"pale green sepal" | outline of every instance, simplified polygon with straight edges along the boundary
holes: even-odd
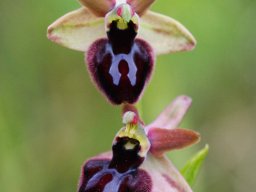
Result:
[[[209,146],[207,144],[203,149],[198,152],[191,160],[189,160],[181,171],[181,173],[189,184],[191,185],[189,186],[193,186],[193,184],[194,184],[200,169],[202,164],[205,159],[207,155],[209,150]]]
[[[92,43],[101,38],[107,38],[104,28],[104,18],[100,17],[97,17],[90,12],[87,8],[81,8],[71,12],[63,16],[56,21],[48,27],[47,35],[50,40],[65,47],[75,50],[87,52]]]
[[[196,41],[192,34],[180,23],[174,19],[161,14],[150,11],[147,11],[140,19],[140,24],[141,24],[139,32],[138,37],[143,39],[147,41],[152,47],[156,55],[167,54],[183,51],[188,51],[193,49],[196,45]]]

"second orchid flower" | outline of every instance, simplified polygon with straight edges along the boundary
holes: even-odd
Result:
[[[107,152],[87,160],[83,166],[79,183],[79,192],[192,192],[192,190],[186,181],[166,156],[165,152],[176,149],[180,149],[196,143],[200,140],[200,136],[197,132],[187,129],[177,128],[191,103],[191,99],[186,96],[180,96],[161,113],[153,123],[145,126],[135,109],[127,108],[124,111],[123,122],[124,126],[117,134],[114,139],[111,152]]]

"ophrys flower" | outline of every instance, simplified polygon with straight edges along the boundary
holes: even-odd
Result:
[[[165,109],[153,123],[145,126],[138,116],[137,111],[128,111],[124,113],[123,120],[124,126],[117,134],[113,142],[112,148],[112,152],[105,153],[87,160],[83,167],[79,185],[79,192],[165,192],[192,192],[191,188],[173,165],[164,154],[167,151],[183,148],[199,141],[199,134],[191,130],[182,129],[176,128],[185,113],[191,102],[190,97],[182,96],[177,98],[174,102]]]
[[[66,47],[86,53],[86,62],[93,81],[108,99],[112,104],[131,103],[135,103],[139,98],[145,86],[150,78],[154,67],[155,57],[157,55],[190,50],[195,46],[195,39],[185,27],[173,19],[169,17],[147,10],[154,1],[140,0],[99,0],[95,1],[91,0],[81,0],[81,3],[85,6],[62,17],[52,24],[48,29],[48,37],[53,41]]]

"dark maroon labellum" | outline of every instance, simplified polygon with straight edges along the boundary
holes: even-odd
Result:
[[[95,160],[91,160],[86,163],[83,168],[81,180],[79,188],[79,192],[150,192],[152,188],[152,182],[150,176],[143,170],[138,169],[138,166],[143,162],[144,158],[139,157],[138,153],[140,149],[140,145],[138,141],[127,137],[117,138],[116,143],[112,148],[113,152],[113,156],[112,160],[107,159]],[[129,142],[135,146],[131,149],[126,149],[125,146]]]
[[[113,145],[112,149],[113,153],[113,157],[109,166],[111,168],[115,168],[118,172],[122,173],[128,171],[130,168],[130,170],[138,168],[143,162],[144,161],[144,157],[140,157],[138,154],[141,148],[139,141],[135,139],[127,137],[121,137],[123,138],[117,137],[115,142],[117,143]],[[131,149],[126,149],[125,146],[126,144],[133,145],[133,148]]]
[[[87,54],[87,58],[88,68],[91,75],[96,84],[113,104],[130,103],[135,103],[142,92],[147,80],[150,78],[154,62],[154,57],[150,45],[141,39],[135,39],[136,34],[135,29],[136,28],[130,21],[129,26],[126,30],[119,30],[114,21],[110,26],[110,30],[107,34],[109,39],[100,39],[93,43]]]

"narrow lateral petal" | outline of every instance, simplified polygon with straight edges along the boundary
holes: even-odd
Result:
[[[137,14],[142,15],[151,5],[155,0],[127,0],[127,3],[131,5]]]
[[[196,40],[188,30],[181,24],[177,21],[169,17],[156,13],[148,11],[141,17],[141,27],[139,33],[139,37],[145,40],[150,43],[154,50],[157,55],[163,54],[167,54],[180,51],[188,51],[194,48],[196,44]]]
[[[156,156],[162,156],[165,152],[176,149],[180,149],[191,145],[199,141],[200,139],[200,134],[196,132],[191,130],[183,129],[172,129],[172,130],[157,128],[153,128],[149,130],[148,135],[151,145],[150,152]]]
[[[104,17],[106,13],[110,11],[115,5],[116,0],[79,0],[81,4],[88,8],[91,12],[97,16]]]
[[[52,41],[68,48],[80,51],[86,52],[91,44],[98,39],[106,36],[104,26],[104,19],[94,16],[88,9],[84,8],[79,9],[74,11],[67,14],[60,18],[48,27],[48,38]]]
[[[148,130],[155,127],[159,127],[167,129],[172,129],[177,128],[183,117],[190,106],[192,101],[190,97],[186,96],[178,96],[173,102],[167,106],[165,110],[157,117],[155,121],[148,125],[146,128]]]

